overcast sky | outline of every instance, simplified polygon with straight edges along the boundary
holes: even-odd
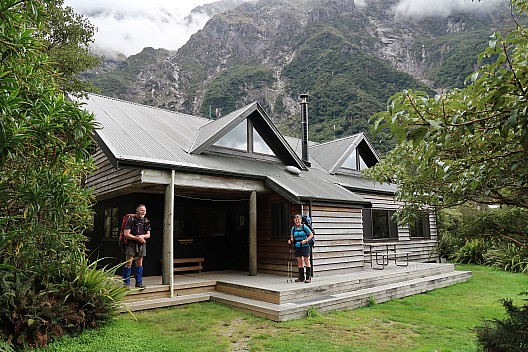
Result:
[[[95,36],[95,44],[93,48],[97,53],[111,56],[117,53],[122,53],[127,56],[138,53],[145,47],[163,48],[171,50],[175,50],[182,46],[189,38],[193,34],[203,27],[208,19],[207,16],[194,16],[191,22],[186,21],[185,17],[189,15],[191,10],[198,5],[214,2],[215,0],[125,0],[65,0],[65,5],[72,7],[76,13],[84,15],[97,29]]]
[[[171,50],[176,50],[186,43],[190,36],[203,27],[208,19],[206,15],[194,16],[191,21],[184,20],[196,6],[217,1],[215,0],[104,0],[65,0],[65,4],[72,7],[75,12],[82,14],[98,29],[95,35],[95,44],[93,49],[96,53],[111,56],[121,52],[127,56],[138,53],[145,47],[163,48]],[[449,16],[453,11],[469,11],[488,10],[499,3],[509,0],[483,0],[479,1],[463,0],[401,0],[394,10],[397,17]],[[356,0],[356,4],[361,5],[370,0]]]

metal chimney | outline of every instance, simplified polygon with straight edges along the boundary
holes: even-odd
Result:
[[[310,166],[308,151],[308,103],[307,98],[308,100],[308,94],[300,94],[301,118],[302,134],[301,138],[302,142],[302,159],[304,163],[308,166]]]

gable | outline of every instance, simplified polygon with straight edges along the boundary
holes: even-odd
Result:
[[[331,174],[335,174],[339,171],[346,171],[350,170],[359,171],[363,168],[370,167],[376,164],[380,160],[372,145],[364,133],[360,133],[355,135],[316,145],[309,147],[310,156],[316,160],[325,170]]]
[[[266,114],[262,109],[259,104],[255,102],[226,116],[207,124],[200,129],[192,146],[189,151],[191,154],[201,154],[205,152],[227,152],[234,150],[248,155],[253,154],[257,154],[275,157],[287,165],[291,165],[306,170],[306,166],[286,141]]]

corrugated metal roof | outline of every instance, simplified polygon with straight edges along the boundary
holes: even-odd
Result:
[[[193,171],[202,173],[230,175],[239,177],[264,179],[267,185],[292,201],[317,200],[352,203],[366,203],[363,198],[346,189],[347,185],[361,185],[345,175],[331,175],[315,162],[308,170],[301,170],[300,175],[294,175],[285,170],[286,165],[277,159],[261,158],[251,154],[247,157],[205,152],[200,154],[193,154],[189,152],[200,134],[202,143],[211,139],[215,132],[211,126],[215,125],[220,129],[229,124],[213,124],[207,119],[127,102],[97,95],[90,95],[84,106],[87,111],[94,113],[95,120],[101,127],[96,132],[106,151],[112,154],[109,158],[115,158],[118,164],[127,167],[150,167]],[[281,142],[291,144],[284,147],[291,153],[297,152],[296,142],[294,138],[287,137]],[[236,111],[240,114],[245,114],[254,104]],[[235,121],[237,116],[229,116],[228,121]]]
[[[325,168],[328,172],[333,173],[341,166],[351,153],[363,139],[364,135],[360,133],[358,134],[323,143],[315,145],[309,148],[309,152],[312,157],[317,160],[320,165]]]
[[[201,127],[189,152],[199,152],[207,147],[213,140],[213,142],[217,140],[227,133],[227,131],[239,123],[242,119],[247,117],[248,112],[256,108],[256,103],[252,103],[219,119],[211,122]]]

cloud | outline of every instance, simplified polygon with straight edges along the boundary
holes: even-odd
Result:
[[[82,14],[98,29],[94,36],[95,42],[92,49],[95,53],[114,56],[120,53],[127,56],[138,53],[145,47],[164,48],[170,50],[176,50],[186,43],[190,36],[203,27],[209,18],[205,15],[195,15],[187,18],[194,7],[216,1],[214,0],[187,0],[183,1],[165,0],[110,0],[65,0],[65,5],[72,7],[76,13]]]
[[[483,0],[479,1],[475,0],[401,0],[394,8],[395,16],[398,18],[413,18],[417,19],[427,17],[446,17],[456,12],[486,12],[495,9],[501,4],[508,2],[508,0]]]

